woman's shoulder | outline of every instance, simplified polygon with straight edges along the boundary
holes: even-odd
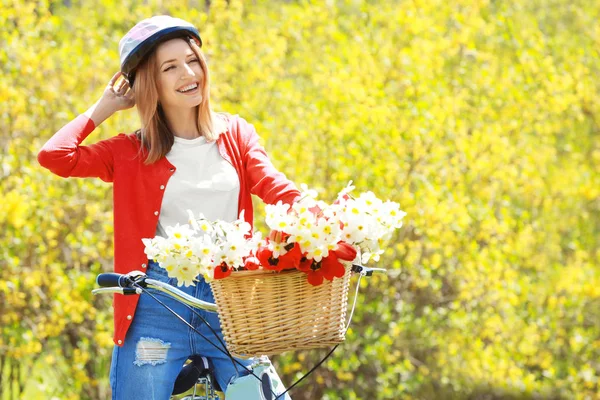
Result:
[[[114,146],[120,149],[125,149],[129,148],[137,150],[141,145],[141,129],[128,133],[121,132],[110,139],[114,144]]]
[[[220,113],[215,113],[218,119],[222,121],[224,125],[224,130],[221,132],[228,136],[232,139],[238,141],[246,142],[247,140],[252,134],[254,130],[253,126],[245,119],[238,114],[231,114],[227,112],[218,112]]]
[[[121,132],[116,135],[104,140],[103,142],[110,147],[114,154],[120,158],[132,156],[138,154],[142,147],[141,134],[141,130],[139,129],[130,133]]]

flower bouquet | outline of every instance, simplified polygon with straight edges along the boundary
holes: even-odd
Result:
[[[178,286],[188,286],[193,285],[198,276],[203,276],[207,282],[228,276],[232,270],[253,270],[259,267],[257,259],[253,256],[263,235],[259,232],[252,234],[250,225],[244,219],[244,212],[240,213],[240,218],[231,223],[219,220],[211,221],[205,218],[203,214],[194,217],[192,210],[188,210],[189,224],[166,227],[167,238],[158,236],[151,239],[147,238],[142,239],[145,246],[145,253],[149,258],[157,261],[161,267],[165,269],[169,277],[176,278]]]
[[[273,230],[257,251],[256,255],[263,268],[279,271],[294,268],[306,273],[308,282],[314,286],[321,285],[324,280],[331,281],[335,278],[341,278],[345,273],[343,262],[350,262],[356,259],[358,250],[362,253],[358,262],[366,263],[371,260],[378,261],[383,251],[380,246],[392,235],[394,230],[402,226],[402,219],[407,214],[400,210],[398,203],[380,200],[371,192],[362,193],[358,198],[353,198],[349,193],[355,188],[350,184],[338,194],[337,200],[331,205],[317,200],[315,191],[302,186],[303,196],[299,201],[291,205],[281,203],[266,206],[267,215],[266,223]]]
[[[371,260],[377,261],[383,251],[381,246],[401,224],[405,215],[397,203],[380,201],[371,191],[354,198],[351,193],[354,188],[350,183],[331,205],[318,200],[316,192],[302,185],[302,197],[292,205],[280,203],[266,206],[266,222],[271,231],[264,240],[260,233],[251,234],[250,225],[243,221],[243,215],[232,223],[206,220],[201,214],[198,218],[189,211],[189,224],[166,228],[168,238],[143,239],[147,256],[154,259],[181,285],[192,285],[199,274],[210,283],[215,299],[226,344],[231,353],[240,357],[276,354],[286,351],[328,346],[342,342],[345,336],[347,300],[352,261],[366,263]]]

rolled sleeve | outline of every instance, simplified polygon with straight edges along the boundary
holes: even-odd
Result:
[[[64,126],[49,139],[39,152],[37,158],[40,165],[61,177],[97,177],[107,182],[112,182],[114,173],[114,152],[111,145],[115,138],[106,139],[88,146],[80,145],[83,141],[95,128],[94,122],[88,117],[82,114]]]

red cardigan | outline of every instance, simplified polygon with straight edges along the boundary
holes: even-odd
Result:
[[[114,270],[119,273],[127,273],[134,270],[145,270],[147,259],[141,239],[154,237],[158,222],[165,187],[176,168],[165,157],[150,165],[144,165],[138,154],[141,144],[134,134],[121,134],[88,146],[79,145],[95,128],[94,122],[82,113],[53,135],[38,154],[38,163],[60,177],[98,177],[104,181],[113,183],[114,225]],[[273,166],[264,149],[259,143],[259,138],[253,126],[240,116],[227,116],[227,131],[219,136],[217,143],[220,154],[235,167],[240,180],[240,188],[238,206],[239,211],[245,210],[245,219],[252,225],[253,221],[252,194],[258,195],[265,203],[273,204],[280,200],[289,204],[298,199],[300,194],[295,185]],[[121,347],[134,315],[139,296],[114,295],[114,342]]]

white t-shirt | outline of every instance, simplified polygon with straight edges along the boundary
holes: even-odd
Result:
[[[194,139],[185,139],[176,137],[173,146],[166,156],[169,162],[175,166],[176,170],[166,186],[156,232],[157,236],[167,237],[165,228],[179,223],[180,225],[189,223],[187,209],[191,209],[196,217],[201,212],[209,220],[219,219],[231,222],[238,218],[238,202],[240,183],[237,172],[233,166],[223,158],[219,152],[216,141],[209,142],[202,136]]]

